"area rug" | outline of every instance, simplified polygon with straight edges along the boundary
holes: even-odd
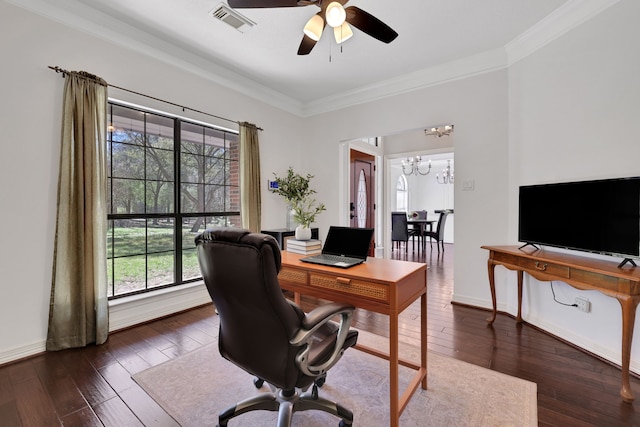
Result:
[[[501,426],[537,426],[537,384],[443,356],[433,352],[428,352],[428,390],[418,389],[401,415],[400,422],[401,427],[450,426]],[[241,400],[268,389],[266,385],[259,391],[254,386],[252,377],[219,355],[216,342],[147,370],[133,376],[134,380],[170,415],[183,427],[216,426],[219,412]],[[320,391],[321,396],[341,403],[354,412],[354,426],[379,427],[389,426],[389,402],[388,361],[351,348],[328,374],[327,381]],[[339,424],[337,417],[318,411],[306,411],[293,414],[293,425],[303,427],[323,427]],[[276,426],[277,413],[265,411],[254,411],[240,416],[230,421],[228,426]],[[361,330],[358,342],[384,350],[388,349],[388,340]],[[416,360],[420,351],[411,345],[400,343],[401,357]],[[400,390],[404,390],[414,371],[400,366]]]

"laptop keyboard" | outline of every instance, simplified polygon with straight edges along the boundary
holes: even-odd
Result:
[[[341,256],[335,255],[326,254],[322,254],[315,257],[332,262],[344,262],[355,261],[359,261],[359,258]]]

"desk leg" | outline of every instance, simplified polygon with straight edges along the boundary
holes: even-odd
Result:
[[[492,305],[493,309],[491,318],[487,318],[488,325],[492,325],[496,318],[497,312],[496,299],[495,282],[495,278],[494,274],[495,266],[490,258],[488,261],[488,275],[492,301]]]
[[[518,311],[516,319],[517,324],[522,322],[521,308],[522,309],[523,284],[523,271],[518,269],[517,274],[518,298]]]
[[[298,292],[294,292],[294,303],[299,306],[300,306],[301,302],[301,294]]]
[[[425,375],[422,381],[422,389],[427,389],[427,297],[426,293],[421,296],[421,312],[420,316],[421,322],[421,366],[425,371]]]
[[[398,385],[399,365],[398,336],[398,312],[392,312],[389,317],[390,329],[389,352],[390,378],[390,427],[399,427],[399,383]]]
[[[629,375],[629,371],[630,357],[635,319],[636,309],[640,299],[632,297],[628,295],[618,295],[617,298],[621,305],[622,311],[622,362],[621,366],[622,386],[620,394],[625,402],[630,403],[634,401],[634,395],[631,389]]]

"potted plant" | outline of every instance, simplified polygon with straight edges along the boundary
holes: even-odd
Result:
[[[299,201],[293,206],[294,220],[299,224],[296,228],[295,233],[295,238],[298,240],[309,240],[311,237],[311,231],[310,226],[312,222],[314,222],[317,215],[326,209],[323,203],[317,204],[315,199],[310,197],[306,197]]]
[[[277,188],[271,191],[285,198],[295,222],[299,224],[296,230],[296,239],[301,240],[310,239],[311,235],[310,224],[315,221],[316,216],[321,212],[325,210],[324,204],[318,204],[315,199],[310,196],[317,192],[310,187],[310,181],[313,176],[309,174],[304,176],[297,173],[289,166],[286,177],[279,177],[274,173]],[[297,231],[300,227],[300,232]]]

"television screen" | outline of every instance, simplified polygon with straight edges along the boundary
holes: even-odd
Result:
[[[519,194],[519,224],[518,239],[522,242],[628,257],[638,257],[640,253],[640,177],[563,183],[540,185],[521,186]]]

